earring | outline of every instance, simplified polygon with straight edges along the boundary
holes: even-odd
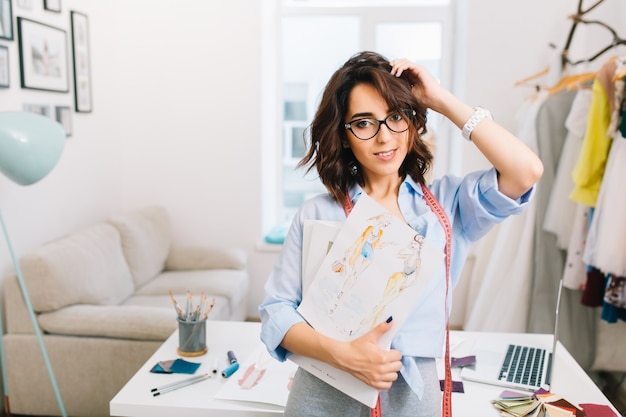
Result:
[[[352,166],[350,168],[350,173],[352,176],[356,176],[358,173],[358,166],[357,164],[353,162]]]

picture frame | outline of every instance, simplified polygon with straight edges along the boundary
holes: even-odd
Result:
[[[61,0],[43,0],[44,6],[44,10],[60,13],[61,11]]]
[[[35,113],[43,116],[50,117],[51,108],[50,105],[44,104],[32,104],[28,103],[23,105],[23,110],[29,112]]]
[[[72,136],[72,130],[71,109],[69,106],[55,106],[55,120],[62,125],[66,132],[66,136],[68,137]]]
[[[20,63],[21,83],[21,88],[60,92],[69,92],[69,78],[68,73],[66,31],[52,26],[21,17],[17,18]]]
[[[74,11],[71,11],[71,30],[74,73],[74,85],[75,111],[81,113],[88,113],[92,111],[91,65],[90,64],[90,49],[89,26],[88,18],[85,14]]]
[[[0,0],[0,39],[7,40],[13,40],[14,38],[12,9],[12,5],[11,0]]]
[[[8,47],[0,45],[0,88],[10,88],[10,77],[9,62],[9,58]]]

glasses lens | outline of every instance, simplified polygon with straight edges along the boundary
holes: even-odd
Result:
[[[399,133],[406,131],[408,128],[408,123],[407,119],[400,114],[395,113],[390,115],[385,119],[386,123],[390,130],[394,132]]]
[[[364,140],[369,139],[376,135],[379,129],[379,124],[378,120],[371,118],[373,119],[361,119],[354,121],[350,123],[351,129],[357,138]]]

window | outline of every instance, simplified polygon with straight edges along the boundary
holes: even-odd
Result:
[[[314,171],[305,176],[304,169],[295,169],[305,152],[308,141],[304,134],[311,121],[325,85],[332,73],[352,55],[363,50],[373,50],[389,58],[405,57],[429,68],[431,72],[444,81],[449,81],[451,72],[443,70],[450,67],[452,38],[452,7],[449,0],[335,0],[331,2],[318,0],[302,0],[296,1],[276,0],[275,9],[267,12],[264,46],[269,53],[264,54],[264,80],[268,81],[263,91],[264,109],[264,190],[263,225],[267,233],[266,240],[276,244],[281,242],[295,212],[307,198],[326,191]],[[437,136],[441,122],[434,113],[429,119],[429,129]],[[441,150],[441,144],[437,141],[437,149]]]

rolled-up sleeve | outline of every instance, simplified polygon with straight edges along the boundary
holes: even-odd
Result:
[[[487,170],[471,173],[462,179],[455,202],[452,202],[453,206],[446,208],[450,210],[456,210],[461,227],[460,233],[472,241],[476,241],[487,233],[493,225],[500,222],[513,215],[519,214],[525,210],[534,192],[534,187],[516,200],[512,199],[500,192],[498,188],[497,175],[495,167]],[[445,192],[442,195],[445,200]]]

